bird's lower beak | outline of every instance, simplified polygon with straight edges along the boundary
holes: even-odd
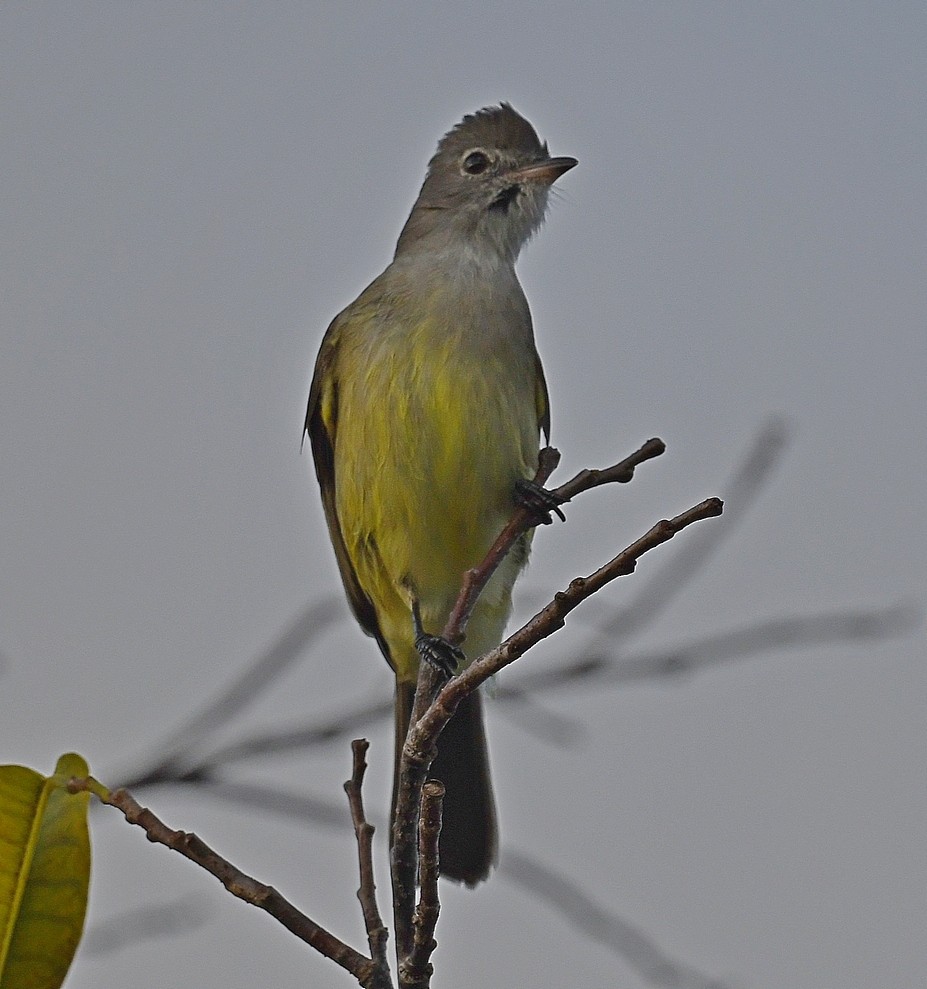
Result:
[[[519,182],[532,182],[546,185],[550,185],[566,172],[578,164],[577,159],[566,156],[562,156],[547,159],[514,169],[507,174],[507,178]]]

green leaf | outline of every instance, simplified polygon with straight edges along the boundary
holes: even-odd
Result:
[[[80,939],[85,915],[90,873],[90,848],[87,821],[89,793],[69,793],[65,785],[71,777],[88,777],[88,765],[79,755],[67,754],[59,758],[54,775],[47,777],[23,766],[0,766],[0,989],[56,989],[62,984]]]

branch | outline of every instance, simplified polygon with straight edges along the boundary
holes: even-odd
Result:
[[[381,977],[389,984],[389,968],[386,952],[388,933],[378,909],[372,855],[372,840],[375,829],[366,819],[363,802],[362,789],[363,780],[367,766],[365,756],[370,744],[364,738],[352,741],[353,764],[352,777],[343,785],[347,794],[358,847],[360,884],[357,895],[361,904],[372,961],[381,968]]]
[[[528,729],[557,744],[575,734],[576,721],[550,709],[542,710],[534,694],[568,687],[593,688],[603,682],[633,682],[691,675],[724,662],[747,661],[767,651],[882,640],[907,633],[922,620],[914,605],[902,604],[876,608],[863,608],[760,620],[663,649],[615,656],[613,644],[607,652],[596,650],[592,644],[571,649],[569,654],[580,657],[558,662],[554,668],[524,671],[493,686],[493,699],[497,704],[514,703],[513,715]],[[142,785],[185,785],[209,788],[217,797],[288,816],[308,818],[328,827],[340,827],[343,821],[341,808],[324,800],[288,793],[276,787],[229,781],[222,771],[241,761],[290,752],[304,751],[342,738],[392,715],[392,701],[360,706],[318,724],[254,734],[216,750],[188,768],[165,774],[156,781],[123,784],[130,790]],[[525,718],[522,708],[536,708],[538,717]]]
[[[400,966],[399,977],[401,989],[428,989],[433,971],[430,958],[437,945],[434,935],[440,910],[438,891],[439,865],[439,840],[442,818],[442,807],[445,790],[444,786],[439,780],[429,780],[423,785],[421,816],[419,827],[419,877],[420,897],[413,916],[413,948]]]
[[[72,779],[70,787],[73,793],[84,790],[94,793],[102,802],[121,811],[128,822],[142,828],[150,841],[161,844],[179,853],[214,876],[236,897],[268,913],[296,936],[352,974],[365,989],[388,989],[389,981],[384,982],[379,966],[317,924],[301,912],[275,889],[247,875],[208,846],[195,833],[172,830],[149,810],[140,806],[126,789],[109,791],[94,779]]]
[[[663,454],[667,448],[660,438],[652,438],[644,443],[638,450],[613,466],[602,469],[583,469],[569,481],[551,492],[565,502],[570,500],[578,494],[595,487],[608,483],[629,483],[633,478],[636,467]]]
[[[416,698],[415,710],[400,762],[398,791],[393,825],[392,871],[397,952],[400,960],[408,956],[412,948],[411,905],[414,899],[416,852],[414,840],[423,785],[435,754],[438,737],[464,697],[542,640],[564,626],[567,615],[581,603],[616,578],[633,572],[641,556],[672,538],[683,529],[700,520],[720,515],[724,507],[719,499],[711,497],[673,519],[660,521],[644,535],[591,575],[574,579],[566,590],[559,592],[544,609],[500,645],[472,663],[465,671],[448,682],[422,715],[417,716],[420,698]],[[438,675],[422,662],[418,684],[430,689]]]
[[[248,670],[187,726],[172,733],[172,751],[155,756],[149,768],[114,774],[126,788],[137,790],[140,786],[176,783],[218,786],[224,796],[235,796],[229,783],[220,779],[221,768],[252,758],[302,749],[364,733],[369,725],[392,713],[392,703],[377,702],[349,710],[318,724],[257,732],[194,759],[191,742],[210,732],[285,671],[286,665],[326,628],[332,615],[341,618],[336,602],[325,598],[308,608]],[[623,670],[628,666],[631,678],[648,675],[634,658],[609,658],[616,635],[624,642],[651,622],[732,530],[732,525],[751,508],[780,458],[789,434],[781,421],[773,419],[763,427],[733,474],[724,484],[726,525],[697,534],[669,563],[658,566],[626,607],[614,610],[586,645],[571,650],[572,655],[587,657],[550,671],[538,671],[498,686],[497,699],[523,701],[528,685],[542,690],[566,682],[595,683],[597,675],[624,677]],[[562,497],[573,497],[569,487],[578,479],[592,478],[593,484],[630,481],[634,466],[663,451],[662,441],[650,439],[641,449],[610,469],[583,471],[555,492]],[[651,674],[658,677],[678,669],[676,655],[664,664],[656,657]],[[321,814],[310,812],[313,818],[332,825],[335,812],[328,804]],[[263,795],[244,790],[242,799],[263,806]],[[846,635],[838,628],[832,641],[854,638],[851,628]],[[283,811],[298,798],[282,795]],[[801,646],[801,631],[787,642]],[[847,625],[851,625],[853,612],[847,614]],[[757,624],[757,633],[763,632],[765,624]],[[683,646],[681,655],[688,657],[689,649]],[[817,621],[810,616],[799,623]],[[686,658],[679,665],[690,668]]]
[[[465,628],[479,595],[516,540],[533,525],[534,515],[528,508],[519,506],[479,566],[466,571],[461,592],[443,631],[443,637],[454,643],[462,641]],[[568,502],[579,493],[607,483],[628,483],[633,477],[637,466],[664,453],[666,448],[662,440],[655,438],[649,440],[630,456],[608,468],[582,470],[569,481],[550,492],[562,503]],[[533,480],[535,484],[544,485],[559,463],[560,455],[554,448],[548,447],[540,451],[538,469]]]
[[[446,640],[455,644],[462,641],[465,629],[479,595],[514,543],[533,524],[534,514],[529,508],[520,505],[515,510],[507,523],[480,564],[465,572],[459,596],[448,618],[442,634]],[[542,487],[556,468],[560,459],[559,451],[551,447],[546,447],[539,452],[539,465],[532,482]]]
[[[731,530],[731,526],[707,528],[686,542],[684,550],[651,571],[651,579],[633,596],[633,604],[615,611],[577,661],[549,670],[526,669],[527,675],[507,680],[498,687],[498,700],[530,701],[538,690],[680,676],[722,662],[748,657],[769,649],[885,637],[905,631],[919,617],[910,607],[834,612],[761,621],[691,641],[670,649],[616,657],[614,639],[617,635],[622,643],[659,615],[668,600],[696,571]],[[357,732],[369,720],[386,714],[386,705],[377,703],[316,726],[260,734],[218,749],[195,763],[189,753],[162,764],[164,772],[151,774],[147,782],[178,782],[209,787],[215,795],[292,817],[310,816],[330,825],[343,819],[337,809],[263,785],[243,785],[220,778],[223,766],[247,758],[303,748]],[[544,896],[586,935],[604,943],[632,964],[648,980],[667,987],[721,986],[667,957],[643,932],[601,908],[562,878],[508,849],[500,870],[528,889],[531,894]],[[775,422],[761,433],[748,456],[725,486],[725,518],[734,521],[745,513],[780,456],[785,433]],[[598,484],[631,480],[634,466],[662,452],[661,442],[652,440],[625,461],[601,471],[583,471],[555,493],[565,499]],[[247,675],[225,694],[226,702],[206,709],[213,715],[194,723],[193,740],[198,741],[226,714],[257,694]],[[434,926],[427,935],[422,912],[430,860],[421,843],[418,852],[421,898],[410,923],[412,953],[433,942]],[[289,630],[269,654],[276,660],[257,664],[252,675],[265,684],[284,671],[280,658],[293,655],[298,645]],[[308,612],[300,623],[307,638],[326,624],[328,616],[321,610]],[[399,972],[407,982],[416,970],[430,974],[430,954]],[[472,595],[477,568],[469,573],[464,592]],[[564,719],[559,729],[563,734],[571,727]],[[466,614],[459,600],[455,614]],[[555,716],[543,712],[545,722]]]
[[[587,577],[576,577],[565,590],[557,593],[552,601],[519,630],[514,633],[499,646],[479,659],[444,687],[424,719],[411,730],[407,748],[413,743],[415,762],[420,757],[419,746],[429,744],[431,731],[439,732],[453,714],[462,699],[491,677],[513,663],[529,649],[564,626],[566,618],[577,606],[616,578],[633,573],[641,556],[666,542],[692,523],[721,515],[724,505],[718,498],[709,498],[671,520],[662,520],[605,565]]]
[[[418,732],[412,742],[413,731],[432,708],[442,684],[440,676],[429,664],[421,662],[409,732],[402,755],[392,829],[391,862],[394,914],[398,959],[406,958],[414,945],[411,919],[414,901],[417,851],[415,837],[423,783],[436,754],[437,738],[461,699],[482,681],[475,682],[459,695],[443,719],[433,720],[428,733]],[[480,565],[465,573],[461,591],[442,633],[443,638],[453,643],[462,641],[467,623],[480,593],[517,539],[535,524],[536,514],[519,505]],[[632,479],[636,466],[664,453],[665,446],[660,439],[651,439],[631,455],[618,463],[602,470],[585,470],[551,493],[563,502],[588,489],[607,483],[624,483]],[[543,486],[559,462],[559,453],[548,446],[540,451],[534,483]],[[456,677],[450,682],[457,683],[461,677]]]
[[[732,475],[721,486],[725,503],[725,526],[701,530],[690,539],[682,550],[663,560],[648,582],[636,588],[631,600],[625,607],[615,610],[599,628],[593,642],[580,652],[603,651],[615,636],[620,634],[623,642],[628,642],[633,636],[649,626],[658,615],[668,607],[672,600],[731,535],[768,484],[770,476],[780,462],[789,438],[787,426],[780,419],[770,419],[758,433],[745,457],[739,461]]]

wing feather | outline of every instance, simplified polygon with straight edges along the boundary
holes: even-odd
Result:
[[[376,639],[387,660],[391,662],[387,645],[382,635],[374,605],[361,586],[346,546],[338,519],[336,505],[337,478],[335,464],[335,448],[338,414],[338,383],[336,373],[336,358],[339,339],[339,317],[336,317],[326,332],[317,359],[309,396],[303,434],[309,437],[316,473],[321,490],[322,502],[332,544],[350,606],[359,624],[366,633]]]

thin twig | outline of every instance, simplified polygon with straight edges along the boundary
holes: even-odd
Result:
[[[353,759],[351,778],[345,782],[344,787],[347,795],[358,848],[360,883],[357,893],[362,909],[371,957],[382,968],[385,979],[389,981],[389,968],[386,951],[388,931],[384,925],[378,908],[372,854],[372,841],[375,829],[367,820],[364,810],[362,788],[367,765],[365,757],[370,743],[365,739],[355,739],[351,744]]]
[[[86,956],[113,954],[136,945],[145,940],[158,940],[183,935],[188,936],[215,918],[216,909],[215,900],[203,891],[176,896],[162,902],[153,902],[154,898],[138,907],[124,907],[111,917],[96,920],[81,940],[81,955]]]
[[[407,786],[405,780],[407,773],[406,766],[412,756],[406,752],[408,737],[402,751],[395,805],[390,825],[392,829],[390,855],[394,926],[398,969],[401,971],[414,946],[414,930],[413,923],[417,870],[417,836],[423,786],[428,770],[436,755],[436,734],[429,748],[419,747],[415,754],[421,753],[420,761],[414,768],[415,786]],[[438,674],[429,664],[422,662],[420,667],[410,727],[415,724],[420,716],[419,710],[427,697],[429,705],[442,684]]]
[[[442,634],[449,642],[456,643],[462,641],[464,632],[477,599],[493,574],[518,538],[532,526],[534,515],[529,508],[519,505],[479,565],[466,571],[459,596],[448,618]],[[537,471],[532,481],[542,487],[559,464],[560,454],[555,448],[546,447],[539,452]]]
[[[439,863],[439,840],[442,817],[442,806],[445,788],[439,780],[429,780],[423,785],[421,819],[419,825],[419,900],[413,916],[413,948],[400,967],[399,978],[401,989],[428,989],[434,971],[430,960],[437,943],[434,936],[440,909],[438,893]]]
[[[567,615],[585,600],[615,579],[633,572],[640,557],[662,544],[693,523],[720,515],[724,507],[719,498],[709,498],[671,520],[662,520],[605,565],[587,577],[575,578],[565,590],[557,593],[552,601],[520,629],[507,638],[501,645],[487,653],[444,687],[427,713],[410,731],[404,750],[404,757],[408,752],[409,782],[420,793],[421,783],[415,783],[416,767],[423,763],[423,752],[429,750],[462,699],[491,677],[514,662],[529,649],[564,626]]]
[[[417,868],[416,824],[419,819],[422,795],[421,787],[437,751],[435,742],[428,751],[421,751],[421,762],[416,768],[415,774],[418,782],[413,792],[402,787],[402,771],[392,821],[391,872],[397,957],[401,967],[414,948],[413,917]],[[532,524],[532,511],[519,504],[480,565],[465,572],[460,593],[442,632],[442,637],[453,644],[462,641],[467,623],[480,593],[514,543]],[[443,684],[443,679],[430,664],[420,663],[410,724],[410,730],[429,709]],[[546,447],[539,452],[537,470],[533,479],[535,484],[543,486],[559,462],[560,453],[552,447]]]
[[[616,578],[633,572],[640,556],[673,538],[681,530],[698,521],[720,515],[724,509],[721,500],[711,497],[671,520],[662,520],[605,565],[587,577],[576,578],[533,618],[500,645],[472,663],[463,673],[448,682],[423,714],[418,715],[421,698],[417,697],[412,721],[402,751],[393,828],[392,869],[394,920],[400,966],[413,948],[412,910],[414,902],[417,848],[414,840],[424,782],[436,751],[437,738],[463,699],[488,679],[516,660],[529,649],[564,625],[567,615],[586,599]],[[436,672],[422,663],[417,687],[432,689],[437,682]]]
[[[397,958],[404,958],[411,951],[413,934],[410,920],[414,903],[417,847],[414,837],[421,800],[421,788],[436,753],[437,738],[446,722],[446,718],[427,740],[421,735],[413,746],[404,746],[392,831],[391,866]],[[443,637],[453,643],[461,641],[477,598],[496,569],[519,537],[535,524],[534,514],[524,506],[518,506],[482,562],[465,574],[461,591],[442,632]],[[563,502],[582,492],[605,483],[624,483],[632,478],[636,466],[663,453],[665,446],[660,439],[651,439],[627,458],[606,469],[583,471],[552,493]],[[442,684],[439,674],[427,664],[421,663],[410,725],[410,733],[431,708]],[[543,486],[559,462],[560,454],[554,448],[548,447],[540,451],[534,483]],[[413,780],[411,791],[405,785]]]
[[[126,789],[108,791],[93,779],[76,779],[71,781],[71,789],[75,792],[85,790],[92,792],[104,803],[120,810],[128,822],[142,828],[150,841],[161,844],[179,853],[214,876],[236,897],[270,914],[292,933],[354,976],[364,989],[388,989],[389,983],[383,981],[379,966],[317,924],[299,910],[275,889],[247,875],[208,846],[195,833],[172,830],[149,810],[140,806]]]
[[[607,468],[599,469],[585,469],[576,474],[573,478],[551,492],[563,501],[568,501],[583,491],[608,483],[629,483],[633,478],[636,467],[663,454],[666,449],[664,442],[658,438],[652,438],[644,443],[639,449],[618,463]]]
[[[766,487],[771,473],[779,464],[788,440],[788,429],[780,419],[774,419],[767,422],[754,439],[748,453],[737,465],[732,475],[719,486],[725,502],[725,525],[718,527],[709,527],[694,534],[681,550],[663,558],[649,580],[636,588],[627,606],[613,611],[599,627],[592,641],[578,650],[582,653],[603,652],[619,634],[623,644],[627,644],[639,633],[652,625],[653,621],[673,600],[733,532]]]
[[[319,825],[342,830],[346,822],[345,810],[342,801],[337,804],[303,793],[294,793],[268,783],[229,779],[218,776],[211,776],[191,783],[185,780],[181,782],[201,788],[215,798],[220,799],[238,808],[248,804],[262,811],[285,815],[301,820],[304,825]]]
[[[497,538],[482,562],[465,573],[461,592],[449,616],[442,635],[450,642],[460,642],[476,601],[491,577],[518,538],[534,524],[535,518],[529,507],[519,506]],[[665,444],[658,438],[651,438],[636,451],[618,463],[604,469],[584,469],[564,484],[549,492],[562,503],[568,502],[579,493],[607,483],[627,483],[633,478],[636,466],[665,453]],[[551,446],[540,450],[538,468],[533,481],[543,487],[559,463],[560,453]]]
[[[722,662],[747,662],[768,651],[883,640],[910,632],[923,618],[913,605],[904,604],[875,608],[850,609],[792,617],[782,616],[759,620],[662,649],[616,655],[614,642],[605,652],[586,645],[569,651],[578,658],[558,661],[555,668],[524,670],[493,685],[493,698],[496,705],[508,703],[538,707],[537,693],[573,687],[594,689],[603,682],[660,680],[687,674],[693,675]],[[340,806],[301,794],[289,794],[279,788],[224,779],[223,770],[243,760],[310,749],[342,738],[392,715],[392,700],[357,707],[320,724],[252,735],[210,754],[189,771],[161,778],[156,785],[185,785],[207,788],[223,799],[294,817],[302,816],[330,827],[341,826],[344,817]],[[518,710],[513,714],[526,728],[557,744],[572,737],[576,722],[547,708],[529,723]],[[621,638],[619,630],[611,638]]]
[[[333,742],[339,742],[352,733],[363,732],[372,725],[379,723],[393,711],[392,698],[387,702],[381,698],[362,707],[355,706],[339,714],[328,714],[325,721],[307,727],[304,722],[288,727],[280,723],[275,730],[254,733],[224,745],[216,746],[192,768],[208,772],[220,765],[227,766],[265,756],[302,750]]]

